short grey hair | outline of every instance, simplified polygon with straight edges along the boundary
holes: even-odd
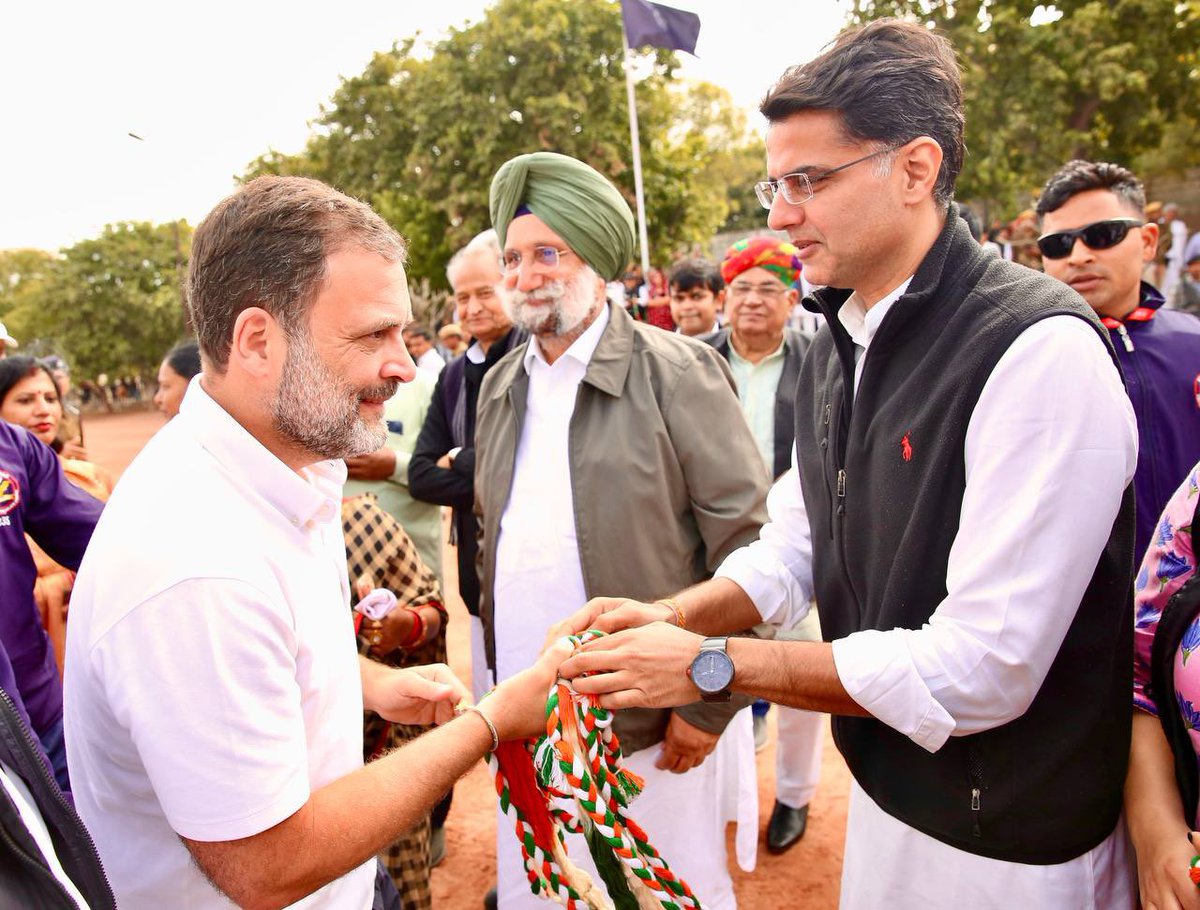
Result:
[[[481,253],[487,253],[491,255],[498,268],[502,253],[496,230],[489,228],[474,237],[451,257],[446,268],[447,281],[453,284],[451,274],[465,258]]]

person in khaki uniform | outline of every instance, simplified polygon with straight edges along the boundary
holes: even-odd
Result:
[[[503,252],[505,285],[515,323],[533,336],[499,362],[485,378],[478,404],[475,488],[481,527],[481,612],[489,661],[502,681],[537,657],[549,628],[599,593],[635,590],[652,600],[707,578],[726,553],[756,538],[763,518],[768,476],[742,414],[729,368],[712,347],[638,322],[605,299],[605,282],[616,279],[633,254],[633,220],[626,202],[606,179],[582,162],[549,152],[519,156],[501,167],[491,186],[491,213]],[[723,704],[693,704],[678,709],[621,712],[614,723],[630,768],[647,779],[637,812],[655,845],[709,908],[736,906],[725,857],[725,822],[735,816],[746,822],[738,856],[744,866],[752,862],[758,812],[752,795],[738,803],[739,774],[754,772],[749,712],[726,698]],[[499,908],[541,906],[529,890],[509,824],[499,828]],[[582,837],[567,846],[576,863],[587,859]]]

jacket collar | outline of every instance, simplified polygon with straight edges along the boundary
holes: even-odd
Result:
[[[634,343],[634,321],[624,308],[609,304],[609,322],[595,349],[587,368],[583,381],[614,397],[620,397],[631,365]]]
[[[609,321],[591,357],[582,381],[614,397],[620,397],[630,367],[633,351],[634,322],[624,308],[607,303],[609,310]],[[495,368],[496,380],[487,387],[488,400],[500,399],[506,396],[511,386],[528,381],[524,363],[529,340],[526,336]]]

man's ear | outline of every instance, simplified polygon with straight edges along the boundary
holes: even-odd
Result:
[[[230,366],[236,364],[240,370],[252,376],[265,378],[272,375],[286,356],[286,336],[277,320],[263,308],[250,306],[239,313],[234,326],[229,357]]]
[[[896,154],[895,165],[903,179],[902,190],[902,197],[906,203],[915,204],[932,197],[943,158],[943,152],[936,140],[928,136],[921,136],[901,147]]]
[[[1160,230],[1158,225],[1154,223],[1147,223],[1140,227],[1143,247],[1142,254],[1143,261],[1148,263],[1154,260],[1156,255]]]
[[[715,294],[715,308],[716,312],[723,312],[726,296],[726,289],[723,288]]]

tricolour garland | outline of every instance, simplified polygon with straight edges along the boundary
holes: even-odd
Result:
[[[620,745],[612,729],[613,713],[599,706],[597,697],[579,694],[564,679],[552,685],[547,699],[545,736],[520,742],[502,743],[490,759],[502,810],[513,819],[532,892],[566,905],[569,910],[682,910],[702,907],[685,882],[675,876],[628,811],[628,805],[641,792],[642,779],[620,767]],[[567,856],[565,833],[583,833],[608,890],[608,897]],[[604,634],[595,630],[566,638],[575,648]],[[556,798],[566,798],[573,811],[558,808],[551,802]]]

